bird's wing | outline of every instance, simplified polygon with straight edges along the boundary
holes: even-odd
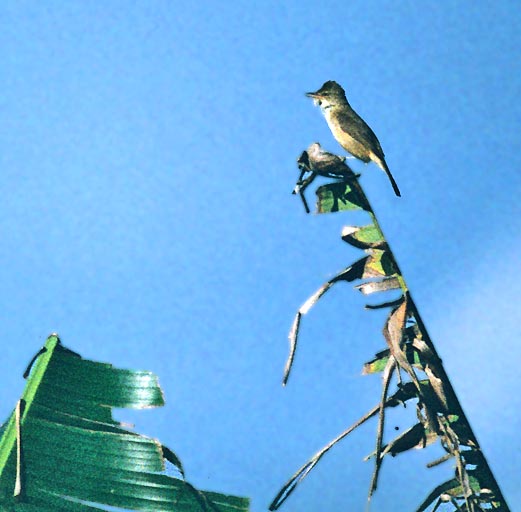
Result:
[[[385,156],[378,139],[373,131],[361,117],[352,109],[348,112],[342,112],[338,117],[338,121],[341,125],[342,129],[358,142],[365,146],[369,145],[369,148],[372,152],[383,160]]]

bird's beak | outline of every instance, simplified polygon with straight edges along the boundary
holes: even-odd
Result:
[[[308,92],[310,93],[305,93],[306,96],[309,97],[313,99],[313,104],[316,106],[322,106],[323,96],[317,92]]]

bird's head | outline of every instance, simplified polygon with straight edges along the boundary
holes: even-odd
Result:
[[[323,84],[321,88],[315,92],[306,93],[306,96],[311,97],[316,105],[317,105],[324,109],[334,105],[347,102],[344,89],[335,81],[328,81]]]
[[[307,151],[309,155],[313,156],[317,156],[318,155],[323,151],[320,144],[321,143],[315,142],[311,144],[310,144],[306,151]]]

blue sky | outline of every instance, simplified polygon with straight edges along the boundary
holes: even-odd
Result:
[[[298,173],[294,160],[312,141],[342,155],[320,114],[304,94],[332,78],[342,84],[352,105],[376,131],[403,196],[396,199],[384,174],[375,166],[353,161],[420,310],[463,405],[511,506],[521,501],[519,361],[519,298],[521,161],[519,135],[521,77],[520,10],[516,3],[358,1],[346,2],[238,2],[96,1],[5,1],[0,8],[0,72],[2,84],[0,134],[0,281],[3,287],[0,309],[4,331],[1,418],[7,417],[22,390],[24,366],[52,331],[58,332],[65,345],[87,357],[124,367],[154,370],[159,376],[168,401],[165,409],[120,415],[135,421],[137,430],[158,437],[180,455],[193,485],[252,497],[252,511],[264,511],[282,483],[315,451],[378,402],[380,378],[359,376],[363,363],[384,347],[381,314],[365,312],[360,294],[340,283],[305,317],[294,372],[286,389],[280,386],[290,324],[298,307],[322,282],[360,256],[339,239],[342,226],[361,220],[350,215],[306,216],[298,199],[290,194]],[[331,451],[282,510],[362,510],[373,466],[360,460],[374,447],[374,422]],[[386,461],[373,508],[378,511],[411,510],[452,469],[424,470],[435,454],[417,452]],[[402,430],[409,426],[410,413],[392,416]]]

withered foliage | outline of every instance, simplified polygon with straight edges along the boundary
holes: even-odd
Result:
[[[303,193],[318,175],[335,180],[317,188],[317,213],[326,213],[351,210],[364,210],[372,221],[366,226],[347,226],[342,233],[342,240],[365,253],[363,257],[337,274],[306,300],[297,313],[289,334],[290,352],[284,372],[283,384],[286,385],[293,365],[302,318],[321,297],[338,281],[358,282],[355,287],[366,296],[393,290],[397,297],[378,304],[368,305],[367,309],[387,309],[389,313],[383,329],[385,347],[363,366],[363,374],[382,373],[382,388],[379,403],[307,461],[285,484],[270,505],[270,510],[277,510],[299,484],[330,449],[347,435],[372,417],[377,417],[376,444],[374,452],[366,458],[374,460],[374,469],[368,495],[369,501],[376,490],[383,458],[439,442],[446,454],[427,465],[431,467],[452,460],[453,476],[435,487],[418,508],[417,512],[439,509],[470,512],[490,510],[506,512],[509,508],[471,428],[418,311],[395,258],[383,234],[373,210],[355,175],[340,157],[324,151],[315,142],[297,159],[301,173],[293,192],[301,196],[305,209],[310,212]],[[386,409],[411,403],[416,409],[417,422],[393,439],[384,440]]]

